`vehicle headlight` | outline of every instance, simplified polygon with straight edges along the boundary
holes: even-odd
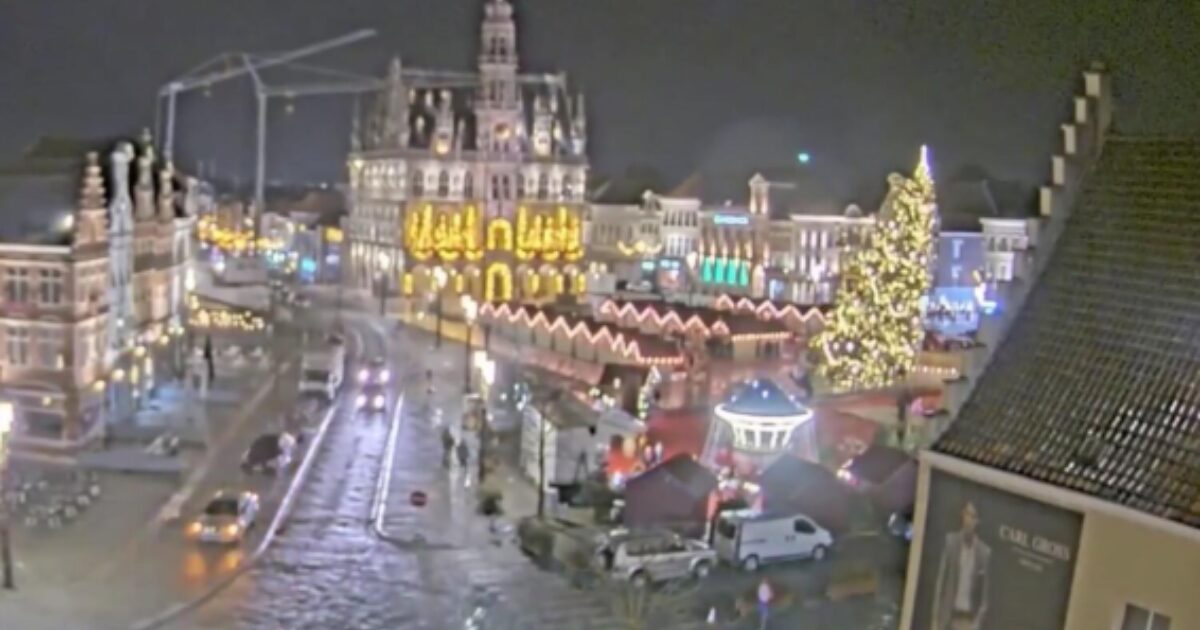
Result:
[[[223,534],[230,537],[235,537],[240,533],[240,529],[239,525],[235,524],[231,524],[226,526],[223,530]]]
[[[359,382],[366,382],[369,378],[369,374],[370,376],[369,370],[365,369],[361,369],[358,374]]]
[[[365,405],[366,401],[366,396],[362,394],[359,394],[356,399],[356,406],[361,407]]]
[[[384,395],[376,395],[373,400],[374,406],[377,408],[382,408],[385,404],[386,401]]]
[[[197,535],[202,531],[202,526],[200,522],[193,522],[188,525],[186,530],[187,534],[191,536]]]
[[[379,377],[379,382],[387,382],[390,378],[390,373],[386,368],[380,372]]]

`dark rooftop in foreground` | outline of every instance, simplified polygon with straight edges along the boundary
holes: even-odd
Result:
[[[956,421],[932,448],[936,451],[1113,502],[1200,529],[1200,178],[1200,140],[1110,136],[1095,169],[1086,176],[1082,192],[1045,270]]]

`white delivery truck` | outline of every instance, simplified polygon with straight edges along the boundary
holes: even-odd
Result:
[[[740,510],[723,513],[718,519],[714,536],[714,546],[720,559],[734,566],[739,566],[748,571],[755,571],[763,564],[796,559],[809,558],[820,561],[826,557],[833,543],[832,534],[818,525],[810,518],[802,514],[780,515],[761,514],[755,510]]]
[[[333,401],[344,380],[345,362],[345,346],[339,338],[329,338],[318,346],[307,350],[302,354],[300,383],[299,390],[301,394],[312,393],[323,395],[328,401]]]

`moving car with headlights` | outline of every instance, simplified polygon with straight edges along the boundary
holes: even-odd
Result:
[[[248,473],[259,472],[276,472],[286,469],[292,462],[297,440],[293,435],[287,432],[264,434],[255,439],[242,457],[241,466],[244,472]]]
[[[259,500],[257,495],[251,492],[243,492],[237,493],[221,491],[213,497],[199,516],[187,526],[186,532],[191,539],[204,543],[238,544],[243,540],[247,531],[254,526],[259,510]]]
[[[819,526],[811,519],[803,514],[773,515],[747,509],[723,513],[716,524],[715,547],[720,558],[732,565],[741,567],[747,571],[756,571],[762,564],[796,559],[809,558],[818,561],[824,560],[833,544],[832,534]]]
[[[385,385],[377,383],[369,383],[364,385],[355,400],[355,407],[356,411],[371,413],[383,413],[387,407],[387,396]]]
[[[387,383],[390,379],[390,373],[387,368],[385,360],[381,357],[375,357],[368,360],[365,365],[359,368],[357,376],[359,384],[380,384]]]
[[[617,530],[604,536],[596,555],[602,570],[617,579],[626,580],[639,588],[654,583],[691,577],[703,579],[708,576],[717,563],[716,552],[703,542],[685,538],[668,531],[651,531],[633,532],[626,530]]]

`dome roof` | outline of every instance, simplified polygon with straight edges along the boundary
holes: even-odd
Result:
[[[750,416],[777,417],[804,415],[812,413],[808,408],[783,391],[774,381],[762,378],[745,381],[725,402],[721,407],[722,411]]]

